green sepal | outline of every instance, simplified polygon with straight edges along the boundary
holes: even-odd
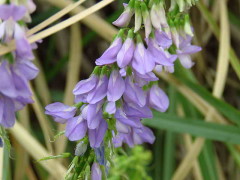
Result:
[[[95,76],[99,76],[101,73],[101,67],[100,66],[96,66],[93,71],[92,74],[97,75]]]

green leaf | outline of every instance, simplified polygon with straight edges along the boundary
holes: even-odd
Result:
[[[62,154],[54,156],[50,156],[39,159],[37,162],[44,161],[52,159],[65,158],[67,158],[71,156],[71,153],[62,153]]]
[[[212,123],[201,121],[202,120],[192,119],[182,118],[175,116],[167,114],[160,113],[158,112],[154,112],[154,118],[150,119],[146,119],[142,121],[144,124],[154,128],[161,129],[163,129],[180,133],[188,133],[194,136],[200,136],[209,139],[213,140],[226,142],[236,144],[240,144],[240,130],[238,127],[227,125],[223,125]]]

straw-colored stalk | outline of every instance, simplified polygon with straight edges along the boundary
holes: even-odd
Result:
[[[53,138],[53,134],[52,132],[51,125],[48,120],[45,114],[41,104],[38,99],[35,92],[34,93],[33,88],[31,88],[32,90],[34,103],[32,104],[31,104],[34,110],[40,125],[43,132],[44,137],[45,141],[47,147],[49,152],[53,152],[53,148],[51,143],[50,140],[51,139]]]
[[[13,128],[9,129],[10,132],[18,142],[36,161],[44,157],[47,157],[51,155],[34,137],[30,134],[29,133],[20,123],[16,122],[15,126]],[[64,179],[64,178],[66,171],[65,167],[64,167],[56,160],[52,160],[54,159],[46,161],[39,162],[42,166],[44,168],[53,176],[57,179]]]
[[[96,14],[92,14],[82,19],[82,23],[84,24],[95,32],[100,36],[106,40],[110,42],[111,42],[114,35],[117,34],[117,29]],[[44,1],[48,2],[53,5],[60,8],[63,8],[67,6],[73,2],[72,0],[46,0]],[[79,13],[87,9],[82,6],[80,6],[71,11],[70,13],[74,15]],[[99,28],[100,27],[102,28]]]
[[[15,147],[14,147],[16,151],[16,163],[14,175],[14,179],[16,180],[20,179],[24,179],[24,177],[26,170],[29,165],[29,158],[28,154],[24,149],[18,142]],[[30,123],[29,110],[28,106],[25,106],[23,110],[19,111],[18,114],[19,121],[29,132],[30,128]]]
[[[27,36],[30,36],[39,31],[43,29],[59,19],[70,12],[81,4],[87,0],[80,0],[75,3],[71,4],[70,4],[57,13],[41,23],[36,26],[28,31],[27,34]]]
[[[34,79],[35,91],[39,96],[39,98],[43,104],[44,106],[51,103],[51,96],[49,88],[47,84],[47,83],[44,71],[36,54],[35,53],[35,58],[34,62],[38,68],[39,69],[39,73],[38,76]]]
[[[197,158],[193,164],[193,175],[195,180],[203,180],[203,178],[200,167],[198,160]],[[185,148],[188,152],[189,151],[192,145],[192,137],[188,134],[183,134],[183,137]],[[181,105],[179,105],[177,109],[177,114],[178,112],[179,116],[183,116],[181,117],[185,116],[183,109]]]
[[[80,25],[81,24],[77,23],[71,26],[70,49],[70,56],[67,71],[67,75],[66,86],[64,96],[64,104],[72,105],[74,102],[74,97],[72,92],[74,87],[78,81],[80,72],[82,56],[82,48],[81,43],[82,45],[81,38],[81,32]],[[55,144],[56,146],[56,154],[60,154],[60,153],[64,152],[65,149],[67,144],[67,138],[63,136],[57,140]],[[59,132],[65,129],[65,125],[59,124],[58,128]]]
[[[28,38],[29,43],[33,43],[45,38],[53,34],[66,28],[90,15],[104,7],[114,1],[115,0],[104,0],[87,9],[72,17],[58,24],[51,27],[36,34]],[[15,42],[11,42],[6,48],[5,46],[1,46],[0,56],[1,55],[2,55],[12,51],[16,49]]]

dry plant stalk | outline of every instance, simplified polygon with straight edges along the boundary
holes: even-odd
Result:
[[[15,126],[9,130],[14,137],[26,150],[36,161],[44,157],[47,157],[51,155],[49,152],[48,153],[37,140],[33,138],[33,136],[26,131],[25,128],[20,125],[20,123],[16,122]],[[56,160],[50,160],[46,162],[39,162],[49,173],[57,179],[64,179],[64,178],[66,171],[65,167],[64,167]]]
[[[67,78],[66,82],[67,82],[64,95],[64,103],[69,105],[73,103],[74,102],[74,98],[72,92],[73,89],[78,80],[80,72],[82,57],[81,37],[81,30],[80,25],[81,24],[77,23],[71,26],[70,49],[70,59],[68,65]],[[56,148],[56,154],[60,154],[60,153],[64,152],[65,149],[67,144],[67,138],[65,137],[60,137],[56,142],[55,144]],[[59,131],[63,131],[66,125],[60,124],[59,123],[58,128]]]
[[[46,20],[36,26],[28,31],[27,34],[27,36],[30,36],[43,29],[48,26],[54,22],[58,20],[62,17],[70,12],[81,4],[87,0],[80,0],[73,4],[70,4],[60,11]]]
[[[90,15],[95,12],[109,4],[115,0],[105,0],[103,1],[102,1],[78,14],[60,23],[49,28],[34,35],[28,38],[29,43],[33,43],[38,41],[51,35],[66,28],[79,21]],[[0,55],[3,55],[14,50],[15,50],[16,47],[14,42],[8,44],[10,45],[6,47],[2,46],[1,47]]]

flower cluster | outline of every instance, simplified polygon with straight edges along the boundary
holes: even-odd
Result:
[[[28,82],[28,81],[34,79],[38,73],[37,67],[31,62],[34,58],[32,51],[32,49],[36,48],[36,44],[29,44],[26,34],[27,27],[26,26],[26,22],[31,22],[30,13],[35,11],[35,6],[32,0],[28,0],[23,3],[18,5],[14,4],[0,4],[0,45],[4,45],[15,40],[16,50],[0,57],[0,72],[1,76],[0,91],[0,125],[6,128],[9,128],[13,126],[15,122],[15,112],[23,108],[26,104],[34,102],[31,97],[32,95]]]
[[[191,68],[194,64],[191,59],[190,55],[201,50],[198,46],[191,45],[193,34],[188,15],[180,10],[181,8],[177,2],[170,9],[167,14],[165,10],[165,5],[163,0],[152,0],[148,1],[130,0],[129,4],[124,4],[125,10],[113,24],[122,28],[116,36],[108,49],[96,61],[96,66],[92,74],[88,79],[80,81],[74,88],[73,93],[75,96],[75,106],[69,106],[58,102],[51,104],[46,107],[46,114],[53,116],[56,122],[62,123],[66,123],[65,134],[70,141],[78,141],[90,144],[90,147],[94,149],[97,163],[92,166],[94,179],[101,179],[98,164],[108,167],[106,156],[105,148],[112,147],[120,147],[124,142],[131,147],[137,144],[148,143],[153,143],[155,139],[152,131],[141,123],[142,118],[152,118],[152,109],[165,113],[169,105],[169,100],[166,94],[158,85],[158,79],[153,72],[164,70],[171,73],[174,72],[174,62],[178,59],[185,68]],[[142,38],[141,29],[145,29],[145,37]],[[131,22],[134,15],[134,23]],[[133,28],[130,24],[134,24]]]

